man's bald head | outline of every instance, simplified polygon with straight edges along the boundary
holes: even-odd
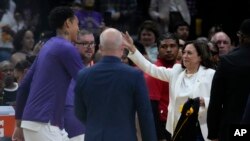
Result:
[[[221,31],[216,33],[212,36],[211,41],[214,41],[218,39],[216,38],[222,37],[226,38],[229,42],[230,41],[231,44],[231,40],[229,36],[224,32]]]
[[[116,29],[112,28],[109,28],[105,30],[101,33],[100,38],[100,46],[101,46],[103,50],[116,50],[120,48],[122,44],[123,40],[123,38],[121,32]]]
[[[211,41],[212,42],[216,45],[218,46],[219,50],[219,55],[223,55],[228,53],[231,49],[231,40],[229,36],[224,32],[218,32],[216,33],[212,36]]]

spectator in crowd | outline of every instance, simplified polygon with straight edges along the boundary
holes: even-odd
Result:
[[[219,51],[219,56],[223,55],[228,54],[231,49],[232,49],[231,40],[230,38],[225,32],[221,31],[222,32],[218,32],[214,34],[211,38],[211,42],[215,44],[217,47],[218,45]]]
[[[21,61],[20,61],[15,65],[14,70],[14,75],[16,79],[18,84],[20,85],[20,84],[24,77],[30,67],[32,63],[27,60],[23,60]]]
[[[174,26],[173,27],[173,32],[182,40],[186,42],[189,38],[189,27],[188,23],[187,23],[183,21],[179,21],[181,22],[176,22]]]
[[[94,10],[95,2],[95,0],[81,0],[83,8],[81,10],[77,10],[75,13],[79,20],[79,28],[81,29],[85,29],[92,32],[95,36],[99,36],[102,29],[105,26],[103,17],[102,17],[101,13],[98,12]]]
[[[181,64],[176,64],[171,68],[167,68],[155,65],[151,63],[140,54],[133,44],[132,39],[127,32],[124,36],[126,40],[125,45],[130,51],[128,57],[140,68],[146,73],[152,76],[161,80],[169,82],[169,94],[170,96],[168,110],[167,123],[166,127],[168,132],[169,132],[173,135],[175,129],[179,118],[181,114],[179,111],[180,106],[186,102],[189,98],[199,98],[200,103],[200,107],[198,121],[199,121],[196,125],[195,135],[201,140],[206,140],[207,134],[207,125],[206,121],[207,109],[210,97],[210,92],[212,80],[213,76],[215,72],[213,69],[209,69],[212,67],[212,63],[210,59],[210,55],[208,46],[204,42],[200,42],[196,41],[186,43],[183,49],[183,58]]]
[[[226,141],[230,140],[230,126],[233,124],[240,124],[243,116],[248,97],[250,92],[249,83],[245,83],[250,80],[250,45],[250,19],[247,19],[242,22],[238,34],[240,46],[231,52],[226,55],[220,57],[220,61],[213,79],[211,93],[210,103],[209,103],[207,119],[208,129],[208,139],[215,141],[219,140]],[[226,41],[225,39],[222,44],[228,43],[227,45],[230,43],[228,37]]]
[[[104,22],[106,26],[116,28],[120,30],[121,31],[129,31],[131,20],[134,13],[135,15],[136,7],[137,5],[136,0],[111,0],[95,0],[95,7],[98,12],[102,13],[104,20]]]
[[[35,1],[29,0],[24,0],[20,1],[18,0],[14,0],[16,3],[16,9],[14,15],[15,21],[16,19],[16,24],[15,29],[18,31],[22,26],[31,30],[35,33],[35,37],[37,40],[37,35],[40,34],[40,30],[38,33],[37,29],[40,24],[44,24],[42,25],[46,27],[47,27],[44,23],[48,24],[47,23],[47,17],[50,10],[52,10],[47,7],[51,7],[52,4],[50,2],[50,5],[46,5],[48,12],[46,12],[41,9],[44,9],[44,3],[46,3],[46,0],[39,0]],[[46,21],[45,19],[46,16]],[[42,17],[43,16],[45,17]]]
[[[14,17],[14,13],[16,8],[16,5],[14,1],[12,0],[2,0],[0,4],[2,4],[2,7],[1,5],[3,13],[1,17],[0,18],[0,27],[3,26],[8,26],[11,30],[16,31],[12,28],[16,25],[16,21]]]
[[[124,50],[122,33],[114,28],[108,28],[100,34],[100,47],[103,58],[92,67],[80,71],[77,81],[75,91],[75,111],[77,116],[86,126],[85,141],[101,140],[106,141],[137,141],[136,135],[135,118],[136,112],[137,112],[142,133],[142,137],[144,141],[156,141],[155,127],[154,127],[152,111],[151,109],[147,91],[145,81],[141,72],[121,62],[121,58]]]
[[[176,24],[180,22],[186,22],[189,26],[191,23],[191,19],[190,12],[188,8],[188,6],[186,0],[170,0],[169,11],[170,11],[169,14],[169,22],[170,20],[169,27],[169,31],[171,32],[175,31],[173,29]]]
[[[5,25],[1,27],[0,25],[0,46],[1,48],[5,48],[12,49],[13,47],[13,39],[15,35],[15,33],[8,25]]]
[[[27,28],[26,23],[25,25],[24,17],[21,11],[17,11],[17,9],[14,14],[14,17],[16,22],[15,27],[14,25],[12,29],[16,32],[14,33],[16,33],[24,28]]]
[[[95,39],[93,33],[90,31],[82,29],[79,33],[77,42],[75,43],[77,48],[80,53],[83,63],[86,66],[92,66],[94,64],[93,61],[93,57],[95,53]]]
[[[25,76],[25,77],[21,84],[17,94],[16,119],[16,127],[13,135],[13,139],[24,139],[27,141],[42,141],[46,140],[57,141],[63,141],[68,139],[66,132],[63,130],[63,120],[64,108],[67,90],[71,79],[75,79],[78,72],[83,66],[79,53],[72,43],[77,40],[78,26],[78,20],[74,13],[74,11],[68,7],[57,7],[51,11],[49,17],[49,22],[52,28],[56,30],[57,35],[51,38],[45,43],[38,56]],[[22,135],[22,128],[23,132],[24,138]],[[52,130],[54,134],[50,134]]]
[[[173,32],[173,29],[171,29],[177,22],[184,21],[188,23],[190,25],[191,20],[189,10],[187,5],[186,0],[177,0],[179,1],[173,0],[151,0],[149,11],[150,16],[155,22],[159,23],[160,27],[160,32],[162,33],[169,32]]]
[[[140,42],[136,44],[142,44],[142,46],[139,46],[137,45],[139,51],[149,60],[154,63],[157,59],[158,54],[157,43],[158,39],[160,35],[157,23],[156,23],[152,21],[148,20],[143,22],[138,31],[138,41]]]
[[[153,111],[157,135],[159,141],[170,140],[171,136],[169,132],[167,132],[166,128],[165,128],[167,120],[167,115],[168,111],[167,109],[169,102],[169,85],[167,82],[159,80],[147,74],[145,74],[145,78],[147,86],[149,91],[149,95],[151,102],[152,109]],[[158,45],[158,49],[159,53],[157,61],[155,63],[156,66],[162,66],[166,68],[172,68],[176,61],[179,49],[179,40],[177,36],[171,33],[164,33],[160,38],[159,44]]]
[[[16,101],[16,95],[18,87],[18,83],[15,82],[14,71],[14,67],[12,63],[10,61],[6,60],[1,62],[0,63],[0,70],[2,74],[4,86],[3,91],[2,90],[1,94],[3,98],[3,103],[0,105],[10,105],[14,106]]]
[[[79,119],[76,118],[74,111],[74,94],[75,80],[71,80],[71,83],[68,89],[65,106],[64,111],[64,121],[65,129],[67,132],[70,139],[70,141],[82,141],[84,140],[85,126],[81,123]],[[80,53],[82,60],[83,64],[87,67],[89,67],[93,65],[93,58],[95,51],[95,39],[93,33],[90,32],[86,30],[83,29],[79,31],[77,42],[75,43],[79,53]]]
[[[16,65],[18,61],[25,60],[27,56],[29,56],[33,55],[33,49],[35,41],[34,40],[34,35],[32,31],[28,29],[23,29],[19,31],[18,31],[16,35],[15,34],[13,42],[14,48],[13,53],[10,59],[13,64]]]
[[[12,29],[8,26],[6,25],[2,27],[0,25],[0,61],[8,60],[10,59],[13,47],[13,38],[15,34],[13,30],[10,30]]]
[[[169,17],[170,13],[169,15],[170,4],[170,0],[152,0],[150,1],[149,14],[153,21],[154,21],[158,23],[159,23],[160,27],[160,32],[164,33],[169,31],[168,29],[170,20]]]

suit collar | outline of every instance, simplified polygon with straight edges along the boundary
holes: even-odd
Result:
[[[121,59],[115,56],[104,56],[101,60],[100,62],[105,63],[120,63],[121,61]]]

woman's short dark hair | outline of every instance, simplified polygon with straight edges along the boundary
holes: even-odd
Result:
[[[147,21],[144,21],[141,25],[138,30],[138,39],[139,41],[141,37],[141,33],[144,29],[150,31],[154,33],[156,40],[157,41],[158,40],[160,35],[159,31],[159,27],[158,27],[157,23],[154,22],[150,20],[145,20]]]
[[[211,60],[211,53],[209,49],[208,44],[202,41],[197,40],[191,41],[186,42],[183,48],[183,50],[188,46],[186,45],[193,44],[198,54],[198,57],[199,55],[201,59],[201,63],[200,64],[206,68],[213,68],[213,64]],[[185,68],[184,64],[183,66],[183,60],[181,63],[183,68]]]
[[[69,7],[64,6],[60,6],[55,8],[50,12],[49,17],[49,23],[51,28],[54,29],[62,28],[64,23],[68,18],[73,19],[74,17],[74,11]]]

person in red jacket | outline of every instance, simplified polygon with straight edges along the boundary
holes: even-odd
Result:
[[[152,77],[146,74],[145,73],[145,78],[147,86],[149,91],[149,95],[154,116],[155,124],[157,133],[157,137],[159,141],[163,141],[170,140],[171,136],[167,131],[165,128],[166,125],[167,115],[168,110],[167,109],[169,101],[169,87],[168,83]],[[161,36],[158,45],[158,52],[159,52],[157,60],[154,64],[158,66],[163,66],[167,68],[168,68],[172,67],[176,62],[177,64],[177,59],[179,47],[179,41],[178,37],[174,34],[170,33],[166,33]]]

